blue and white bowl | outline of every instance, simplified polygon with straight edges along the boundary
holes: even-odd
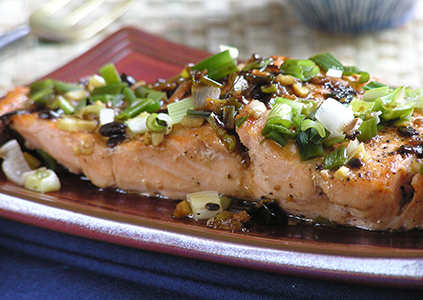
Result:
[[[289,0],[293,9],[298,15],[302,21],[311,26],[320,30],[335,32],[350,32],[355,33],[381,30],[402,25],[411,20],[418,0]]]

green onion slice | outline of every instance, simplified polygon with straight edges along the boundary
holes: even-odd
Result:
[[[314,128],[307,129],[309,130],[299,132],[296,138],[296,144],[302,161],[308,160],[316,157],[323,156],[324,152],[323,147],[321,143],[319,143],[320,140],[315,138],[319,135]]]
[[[344,71],[344,67],[342,63],[337,60],[332,54],[328,53],[323,53],[312,56],[309,59],[315,63],[318,67],[326,72],[330,69],[340,70]]]
[[[115,84],[120,83],[122,82],[121,78],[114,64],[110,63],[105,65],[99,69],[99,74],[103,77],[106,82],[107,85],[111,84]]]
[[[209,57],[193,66],[191,69],[200,71],[207,70],[207,76],[214,80],[218,80],[222,79],[230,74],[238,71],[233,59],[230,54],[230,50],[226,50]]]
[[[359,141],[365,141],[369,140],[375,136],[377,135],[378,131],[377,127],[378,123],[378,117],[374,117],[367,120],[363,121],[358,130],[360,131],[360,135],[357,137]]]
[[[136,116],[142,112],[146,111],[148,107],[155,103],[152,99],[143,99],[133,103],[118,115],[116,117],[117,120],[125,120]]]
[[[63,110],[65,114],[69,115],[74,114],[76,110],[75,109],[73,105],[66,99],[63,96],[59,95],[56,97],[58,104],[59,108]]]
[[[311,60],[304,60],[286,59],[279,69],[282,74],[293,76],[303,81],[307,81],[311,79],[316,76],[319,72],[319,67]]]
[[[248,119],[250,115],[248,114],[244,116],[237,119],[236,118],[235,124],[237,128],[241,127],[244,122]]]
[[[377,88],[383,87],[387,87],[388,86],[379,82],[373,81],[370,82],[361,88],[365,91],[371,90]]]
[[[121,94],[124,88],[127,87],[127,83],[123,82],[118,83],[108,84],[108,85],[95,88],[94,89],[91,94],[93,96],[99,95],[106,94],[114,95]]]
[[[330,170],[338,168],[346,164],[348,159],[346,148],[342,145],[341,146],[341,147],[325,155],[324,162],[324,169],[330,169]]]
[[[128,87],[124,87],[122,91],[124,98],[130,103],[136,102],[137,98],[134,92]]]
[[[167,114],[162,113],[156,114],[158,113],[152,113],[147,117],[146,122],[146,126],[153,132],[162,133],[160,132],[165,132],[166,134],[170,133],[171,130],[173,125],[170,118]]]
[[[165,100],[167,96],[166,93],[166,92],[157,91],[151,88],[144,86],[138,86],[140,87],[136,88],[134,92],[138,99],[139,98],[148,98],[153,100],[154,101],[160,101]]]
[[[194,108],[193,99],[194,98],[191,97],[180,100],[181,101],[171,103],[167,105],[168,113],[171,119],[173,124],[179,124],[185,115],[186,117],[188,109],[189,110],[193,110]]]

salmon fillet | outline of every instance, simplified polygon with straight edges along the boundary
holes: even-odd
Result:
[[[283,210],[291,215],[312,220],[321,217],[338,224],[373,230],[406,230],[423,227],[423,177],[413,165],[422,157],[412,151],[401,151],[401,146],[420,145],[423,132],[422,115],[415,110],[408,124],[416,130],[411,136],[403,136],[396,127],[389,125],[379,130],[377,135],[362,144],[369,158],[358,166],[347,168],[348,172],[339,177],[336,170],[322,168],[324,156],[303,160],[295,140],[288,140],[284,146],[262,135],[275,97],[257,90],[248,89],[248,94],[233,90],[235,83],[226,78],[223,82],[222,95],[226,95],[224,99],[235,98],[241,105],[236,118],[247,118],[239,127],[229,130],[236,138],[239,146],[232,150],[216,129],[207,122],[198,127],[190,128],[177,124],[159,145],[154,146],[146,142],[146,136],[129,134],[122,142],[112,147],[107,145],[107,139],[96,130],[91,132],[71,132],[58,129],[56,119],[44,119],[36,112],[23,111],[10,117],[10,127],[21,135],[29,148],[43,149],[72,173],[86,175],[94,185],[103,188],[115,188],[147,195],[175,199],[184,199],[187,194],[199,191],[214,190],[229,196],[249,200],[256,200],[263,197],[275,199]],[[286,77],[271,77],[277,83],[276,96],[294,100],[309,99],[315,101],[317,106],[326,100],[330,94],[339,101],[350,101],[352,97],[362,100],[364,92],[356,77],[329,78],[321,70],[318,75],[295,86],[299,81],[283,83]],[[28,88],[18,88],[0,101],[0,110],[2,114],[18,109],[28,109]],[[274,63],[265,69],[253,71],[244,76],[254,76],[253,80],[260,80],[280,67],[287,58],[273,57]],[[252,116],[254,100],[260,100],[266,108],[256,116]],[[190,82],[183,81],[184,94],[171,98],[174,102],[188,95]],[[153,88],[165,90],[172,84],[156,83]],[[341,144],[324,148],[325,155]],[[162,107],[166,110],[166,102]],[[267,86],[269,82],[261,84]]]

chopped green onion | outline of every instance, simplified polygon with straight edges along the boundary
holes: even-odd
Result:
[[[107,85],[121,83],[122,81],[120,76],[114,64],[110,63],[105,65],[99,69],[99,73],[103,78],[107,84]]]
[[[314,77],[319,73],[319,69],[313,61],[309,60],[304,60],[286,59],[280,68],[281,73],[285,75],[290,75],[298,78],[303,81],[307,81]]]
[[[328,53],[323,53],[312,56],[309,59],[315,63],[318,67],[326,72],[330,69],[340,70],[344,71],[344,67],[342,63],[337,60],[332,54]]]
[[[54,86],[56,91],[61,92],[69,92],[71,91],[80,90],[84,88],[80,85],[76,85],[63,82],[62,81],[52,80],[52,82]]]
[[[200,71],[207,70],[207,76],[214,80],[218,80],[222,79],[230,74],[238,71],[236,64],[232,58],[229,50],[226,50],[209,57],[193,66],[191,69]]]
[[[218,87],[213,86],[209,85],[197,84],[193,84],[191,88],[192,92],[193,102],[194,109],[198,110],[202,110],[207,108],[207,97],[211,98],[212,99],[219,99],[220,97],[221,89]]]
[[[136,88],[134,92],[137,97],[140,98],[148,98],[153,100],[154,101],[160,101],[165,100],[167,96],[166,93],[166,92],[157,91],[151,88],[149,88],[145,86],[140,86]]]
[[[187,115],[190,116],[195,117],[199,117],[208,118],[211,114],[211,112],[207,111],[199,111],[188,109],[187,111]]]
[[[242,71],[248,71],[254,69],[263,70],[274,60],[270,58],[266,58],[268,59],[258,59],[243,67]]]
[[[52,99],[54,95],[54,91],[53,88],[47,88],[36,92],[33,94],[31,94],[30,98],[33,102],[37,104],[38,107],[44,107],[51,102],[51,98]]]
[[[206,220],[211,218],[221,212],[222,212],[222,206],[221,201],[219,195],[217,191],[204,191],[200,192],[187,194],[187,201],[191,209],[192,213],[192,217],[197,220]]]
[[[121,94],[123,89],[126,87],[127,87],[127,83],[122,82],[118,83],[108,84],[108,85],[95,88],[94,89],[91,94],[93,96],[106,94],[115,95]]]
[[[358,67],[354,66],[345,66],[339,61],[330,53],[324,53],[313,56],[309,58],[318,65],[320,69],[324,70],[326,73],[330,70],[342,70],[342,75],[349,76],[355,74],[361,75],[360,76],[358,81],[361,83],[367,82],[370,78],[370,75],[366,72],[361,71]]]
[[[95,89],[93,88],[104,86],[106,85],[106,83],[103,77],[100,76],[95,74],[92,77],[87,85],[87,89],[91,92]]]
[[[350,102],[349,107],[354,113],[356,116],[360,116],[363,119],[365,119],[366,115],[372,112],[375,104],[374,102],[367,102],[360,100],[357,98],[352,98],[354,99]]]
[[[167,105],[168,112],[173,124],[179,124],[185,115],[186,117],[188,109],[189,110],[193,110],[194,108],[193,99],[194,98],[191,97],[180,100],[181,101],[171,103]]]
[[[325,140],[324,139],[323,146],[328,148],[329,147],[333,146],[334,144],[341,143],[347,141],[347,140],[345,136],[336,136],[338,137],[329,138]]]
[[[302,162],[316,157],[323,156],[324,152],[321,140],[317,139],[316,140],[316,136],[320,136],[314,128],[307,129],[309,130],[299,132],[296,137],[296,143]]]
[[[324,166],[323,164],[324,169],[329,169],[331,170],[342,166],[346,164],[348,159],[346,148],[342,145],[337,149],[325,155],[324,162]]]
[[[155,102],[151,99],[142,99],[144,100],[140,100],[133,103],[118,115],[116,117],[117,120],[126,120],[126,119],[134,117],[142,112],[146,111],[147,108],[153,104]]]
[[[106,103],[111,103],[113,107],[117,106],[120,104],[124,97],[122,94],[113,95],[107,94],[104,94],[100,95],[90,96],[89,100],[90,99],[93,102],[100,101],[103,103],[108,104]]]
[[[379,82],[373,81],[370,82],[361,88],[365,91],[366,91],[377,88],[383,87],[387,87],[386,85]]]
[[[153,101],[153,103],[148,106],[145,111],[149,113],[152,113],[157,111],[161,109],[161,106],[159,101]]]
[[[269,113],[268,117],[267,118],[266,124],[273,125],[278,125],[282,126],[286,128],[290,128],[293,124],[293,110],[291,106],[285,103],[275,103],[275,104]]]
[[[44,80],[38,81],[31,84],[30,87],[30,94],[32,95],[43,90],[49,89],[53,89],[54,87],[53,81],[50,79],[46,79]]]
[[[134,92],[128,87],[124,87],[122,92],[124,96],[124,98],[130,103],[136,102],[137,98]]]
[[[223,141],[227,144],[230,150],[234,150],[236,146],[236,140],[235,136],[228,134],[225,129],[222,128],[217,124],[214,113],[211,113],[209,117],[207,119],[208,122],[211,126],[218,134]]]
[[[57,119],[57,127],[59,130],[71,132],[91,132],[95,130],[97,126],[97,122],[93,120],[85,120],[72,117],[66,117],[62,116],[61,118]]]
[[[25,180],[24,185],[26,189],[34,190],[39,192],[44,193],[55,191],[59,191],[61,187],[61,184],[59,179],[55,172],[52,170],[43,167],[38,169],[24,173],[23,176]]]
[[[223,86],[222,84],[214,80],[213,80],[206,75],[202,76],[201,75],[200,82],[201,84],[208,85],[213,87],[222,88]]]
[[[102,125],[110,123],[114,121],[114,119],[115,113],[114,115],[114,110],[110,108],[104,108],[100,110],[99,117],[99,121],[100,125]]]
[[[265,138],[270,139],[274,141],[283,147],[287,144],[287,140],[283,134],[279,132],[274,130],[269,132],[265,135]]]
[[[301,102],[281,97],[276,97],[275,102],[275,104],[286,104],[288,105],[299,113],[302,113],[304,108],[305,108],[305,104]]]
[[[68,115],[74,114],[76,110],[75,109],[69,101],[62,96],[60,95],[59,95],[55,98],[57,99],[59,108],[62,109],[65,114]]]
[[[236,110],[235,112],[235,107],[231,105],[227,105],[222,108],[223,118],[222,116],[222,121],[226,129],[234,129],[235,125],[235,116]]]
[[[366,91],[363,96],[363,100],[366,101],[373,101],[377,99],[385,96],[392,91],[390,89],[388,86],[384,86],[382,87],[376,88],[369,90]]]
[[[235,121],[235,124],[237,128],[241,127],[244,122],[249,118],[249,114],[248,114],[244,116],[239,118]]]
[[[234,64],[236,64],[236,61],[239,55],[239,50],[235,47],[230,46],[226,45],[219,45],[219,48],[220,52],[225,52],[223,51],[229,50],[230,54],[230,55],[234,61]]]
[[[377,135],[377,130],[378,118],[374,117],[363,122],[357,130],[361,132],[359,136],[357,137],[359,141],[367,141],[371,139],[375,136]]]
[[[364,83],[369,81],[370,79],[370,74],[367,72],[362,71],[358,73],[360,76],[358,82],[360,83]]]
[[[277,90],[276,84],[272,84],[269,86],[261,86],[261,90],[265,93],[271,94],[276,92]]]
[[[25,181],[23,174],[31,170],[23,154],[19,144],[16,140],[11,140],[6,143],[0,148],[0,157],[4,159],[2,163],[2,169],[7,178],[11,181],[19,185],[23,185]]]
[[[131,131],[138,134],[143,134],[147,132],[149,128],[147,127],[146,122],[149,115],[148,113],[144,113],[146,114],[141,114],[138,116],[134,118],[129,119],[125,121],[126,124],[130,130]]]
[[[43,163],[48,169],[55,170],[57,169],[57,163],[53,157],[51,155],[44,151],[40,149],[36,149],[36,152],[37,154],[41,159]]]
[[[301,131],[305,131],[311,128],[314,128],[317,132],[321,138],[325,138],[327,134],[326,133],[325,129],[322,124],[317,121],[314,121],[310,119],[306,119],[301,122]]]
[[[87,115],[93,114],[98,116],[100,113],[100,111],[106,107],[103,103],[97,102],[95,104],[91,105],[87,105],[77,110],[75,114],[74,113],[74,117],[81,118],[82,118]]]
[[[326,72],[326,76],[330,77],[341,78],[343,74],[343,70],[337,69],[330,69]]]
[[[329,98],[323,102],[317,110],[315,114],[315,118],[330,132],[332,136],[339,136],[343,135],[344,128],[354,119],[354,115],[352,110],[334,99]]]
[[[81,90],[77,90],[66,92],[65,91],[64,96],[67,100],[72,101],[76,101],[78,102],[82,100],[87,98],[89,96],[89,92],[84,89],[79,89]]]
[[[146,125],[151,131],[161,133],[159,132],[164,132],[166,129],[166,125],[161,124],[159,123],[160,121],[158,118],[158,114],[156,113],[151,113],[146,120]]]

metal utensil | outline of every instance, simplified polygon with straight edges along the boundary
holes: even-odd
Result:
[[[112,9],[108,9],[104,14],[88,24],[82,24],[81,21],[94,11],[107,2],[106,0],[88,0],[71,12],[64,15],[62,14],[57,17],[61,10],[74,0],[54,0],[32,14],[29,19],[29,25],[25,25],[20,27],[15,30],[0,37],[0,50],[10,44],[26,36],[31,33],[40,38],[55,41],[72,41],[83,40],[91,37],[112,23],[132,7],[136,0],[130,0],[114,1]]]

